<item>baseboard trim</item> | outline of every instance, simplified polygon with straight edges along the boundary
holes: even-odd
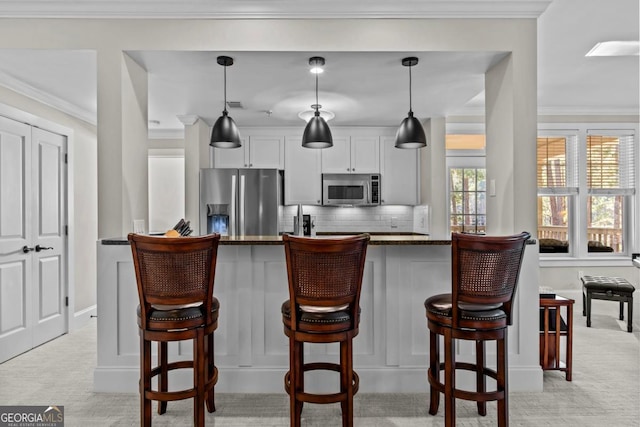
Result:
[[[79,329],[84,326],[88,324],[92,317],[92,316],[96,316],[97,310],[97,305],[94,305],[74,313],[73,320],[73,324],[69,331],[71,331]]]

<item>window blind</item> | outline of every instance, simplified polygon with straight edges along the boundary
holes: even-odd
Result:
[[[539,195],[568,194],[577,194],[578,190],[578,181],[577,154],[578,138],[576,134],[558,135],[550,135],[546,136],[539,136],[537,140],[537,186]]]
[[[634,140],[635,134],[623,131],[609,131],[587,130],[587,181],[588,193],[594,195],[614,195],[635,194]]]

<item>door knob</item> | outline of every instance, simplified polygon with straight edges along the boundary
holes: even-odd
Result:
[[[25,245],[25,246],[22,247],[22,248],[23,253],[29,253],[29,252],[34,250],[34,248],[31,248]]]
[[[45,250],[51,250],[54,248],[52,247],[48,247],[40,246],[39,244],[35,246],[35,251],[38,252]],[[24,251],[24,248],[23,249]]]

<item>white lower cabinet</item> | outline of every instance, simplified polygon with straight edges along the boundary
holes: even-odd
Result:
[[[395,147],[395,139],[392,137],[382,137],[380,142],[381,162],[381,204],[386,205],[416,205],[420,204],[420,198],[419,149],[400,149]]]

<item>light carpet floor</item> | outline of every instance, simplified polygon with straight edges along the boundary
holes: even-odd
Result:
[[[633,334],[626,333],[626,323],[617,319],[617,304],[609,301],[593,301],[592,328],[586,328],[582,312],[579,292],[558,293],[575,299],[573,382],[567,382],[562,372],[548,371],[544,373],[544,391],[539,393],[510,392],[510,422],[512,426],[572,426],[615,427],[640,426],[640,321],[640,310],[635,302],[636,317]],[[96,364],[96,327],[93,319],[86,327],[52,341],[0,365],[0,405],[65,405],[65,426],[139,426],[139,399],[137,394],[96,393],[92,391],[93,371]],[[428,415],[428,394],[373,394],[359,393],[354,400],[356,426],[386,427],[395,426],[444,426],[442,400],[439,415]],[[279,394],[216,394],[217,413],[206,415],[206,426],[229,427],[252,426],[289,426],[289,400],[284,391]],[[303,426],[321,427],[341,425],[339,405],[308,405],[303,409]],[[474,403],[457,400],[457,426],[496,426],[496,403],[489,403],[487,417],[478,417]],[[192,426],[191,400],[169,403],[167,414],[160,416],[154,412],[153,425],[158,426]]]

